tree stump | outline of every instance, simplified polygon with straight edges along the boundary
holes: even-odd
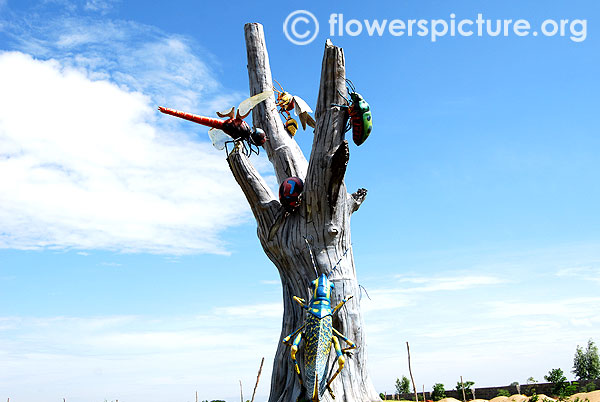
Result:
[[[345,368],[331,385],[338,402],[373,401],[380,400],[370,380],[366,365],[367,358],[363,325],[360,310],[360,298],[350,239],[350,217],[360,206],[366,195],[366,190],[361,189],[350,195],[343,181],[349,157],[348,143],[345,139],[345,126],[348,116],[346,109],[330,105],[344,103],[339,93],[346,94],[344,51],[327,40],[323,57],[321,78],[315,115],[316,125],[310,160],[306,159],[295,140],[286,132],[272,97],[256,106],[252,113],[254,125],[263,129],[269,139],[264,146],[279,183],[291,176],[301,177],[305,184],[301,207],[283,218],[283,207],[246,156],[235,150],[227,158],[231,171],[245,195],[257,222],[258,237],[265,253],[278,269],[282,282],[284,310],[282,329],[273,365],[269,402],[295,402],[301,394],[301,389],[290,358],[290,348],[280,341],[303,324],[305,311],[291,299],[293,295],[310,300],[310,283],[320,274],[329,272],[337,262],[342,260],[329,277],[335,286],[331,299],[334,307],[346,294],[355,296],[333,318],[333,326],[357,344],[358,348],[347,358]],[[272,78],[262,25],[253,23],[245,25],[250,95],[272,89]],[[318,273],[313,267],[305,238],[311,239]],[[297,357],[302,366],[303,342]],[[329,368],[335,363],[333,351],[329,358]],[[324,393],[322,400],[331,400],[330,394]]]

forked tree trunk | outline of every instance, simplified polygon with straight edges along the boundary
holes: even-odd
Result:
[[[295,140],[288,135],[278,114],[273,97],[255,107],[252,113],[255,127],[260,127],[266,132],[268,140],[264,147],[272,164],[279,183],[291,176],[298,176],[305,182],[302,204],[296,211],[281,219],[283,212],[281,204],[245,155],[234,150],[227,158],[232,172],[247,198],[258,225],[258,236],[264,251],[277,268],[281,278],[283,290],[284,313],[280,340],[303,324],[304,312],[292,299],[292,295],[310,300],[309,288],[316,275],[305,240],[310,238],[315,256],[318,274],[326,273],[335,286],[332,296],[333,307],[346,295],[355,296],[334,316],[333,326],[359,346],[347,357],[345,368],[332,384],[337,402],[374,401],[379,399],[367,372],[364,330],[360,310],[360,298],[350,239],[350,216],[360,207],[367,190],[361,189],[352,195],[346,191],[344,176],[349,156],[348,143],[345,139],[344,127],[348,117],[346,110],[330,104],[343,102],[337,91],[346,94],[344,55],[342,49],[334,47],[328,39],[325,46],[317,106],[315,112],[316,125],[310,161],[306,160]],[[250,91],[253,95],[272,88],[272,79],[262,26],[255,23],[245,25]],[[269,402],[295,402],[302,393],[290,357],[290,347],[279,342],[274,361]],[[329,359],[329,367],[338,366],[333,351]],[[303,348],[301,343],[298,362],[302,363]],[[280,224],[275,226],[270,240],[269,235],[274,223],[279,220]],[[326,392],[322,399],[330,402],[331,398]],[[331,273],[332,267],[341,259],[339,266]],[[311,135],[309,130],[298,135]]]

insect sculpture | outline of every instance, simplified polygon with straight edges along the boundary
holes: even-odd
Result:
[[[251,128],[244,120],[255,106],[273,95],[273,91],[266,91],[246,99],[240,103],[234,115],[235,107],[225,112],[217,112],[218,117],[227,118],[224,120],[191,114],[168,108],[162,107],[157,108],[160,112],[187,120],[210,127],[208,134],[214,147],[220,150],[226,148],[227,144],[233,143],[237,146],[241,145],[245,154],[249,156],[252,152],[259,154],[259,146],[262,146],[266,140],[266,136],[263,130],[259,128]],[[244,143],[248,145],[247,149]],[[228,150],[225,151],[229,154]]]
[[[349,353],[348,350],[355,349],[356,345],[332,326],[333,315],[353,296],[346,296],[335,308],[331,309],[331,292],[334,288],[334,284],[329,280],[327,274],[322,274],[311,283],[312,297],[307,305],[305,300],[294,295],[293,299],[303,307],[307,312],[304,324],[292,333],[283,339],[284,343],[291,346],[291,358],[300,383],[305,389],[312,402],[318,402],[326,388],[334,399],[335,397],[330,385],[342,370],[345,364],[344,354]],[[328,359],[332,343],[337,357],[338,367],[336,372],[327,380]],[[304,382],[296,356],[300,342],[304,338],[305,344],[303,366]],[[341,349],[339,337],[350,346]],[[316,267],[313,255],[309,245],[312,262],[316,272]]]
[[[290,112],[293,108],[296,114],[299,118],[304,131],[307,125],[314,128],[316,123],[309,113],[314,113],[308,105],[303,99],[298,96],[295,96],[285,91],[279,82],[275,81],[279,86],[281,90],[276,89],[273,85],[274,91],[278,94],[277,96],[276,105],[280,114],[286,119],[284,126],[287,132],[292,136],[294,136],[298,128],[298,122],[291,116]]]
[[[301,195],[303,191],[303,182],[300,178],[296,177],[289,177],[282,182],[279,189],[279,196],[280,202],[284,208],[286,212],[291,212],[297,208],[300,204],[301,200]]]
[[[347,105],[342,105],[334,104],[331,106],[337,106],[347,108],[349,112],[350,120],[346,128],[346,132],[352,129],[354,143],[359,146],[366,141],[372,130],[372,116],[369,105],[360,94],[355,91],[354,85],[350,80],[346,79],[347,89],[350,99],[346,98],[344,95],[340,94],[348,103]]]
[[[283,208],[279,210],[278,214],[269,231],[268,240],[271,241],[287,217],[296,210],[301,204],[304,185],[303,181],[297,177],[287,177],[281,184],[279,188],[279,199]]]

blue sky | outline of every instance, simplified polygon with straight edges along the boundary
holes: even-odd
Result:
[[[536,28],[546,19],[587,19],[587,37],[578,43],[567,37],[441,37],[434,43],[427,37],[348,35],[330,37],[345,53],[347,74],[372,107],[375,131],[360,148],[352,145],[346,182],[350,190],[366,186],[370,195],[352,221],[353,248],[359,279],[371,298],[362,298],[371,376],[378,392],[392,392],[395,379],[407,373],[405,342],[410,342],[415,381],[429,390],[437,381],[452,389],[461,375],[481,387],[542,378],[552,368],[561,367],[569,376],[575,348],[592,338],[600,343],[600,189],[598,101],[600,50],[596,29],[600,8],[595,1],[454,1],[306,2],[301,6],[315,15],[321,26],[315,42],[297,47],[283,35],[283,20],[299,6],[280,2],[210,4],[196,1],[154,2],[107,0],[0,1],[0,397],[19,402],[47,400],[90,401],[193,401],[196,389],[201,399],[236,400],[241,379],[249,399],[261,357],[266,361],[256,400],[267,399],[271,367],[282,320],[281,287],[276,269],[262,253],[250,211],[221,154],[210,145],[205,129],[158,114],[158,104],[209,116],[248,97],[243,23],[263,23],[274,78],[313,106],[316,100],[322,55],[330,14],[343,12],[345,19],[446,19],[455,18],[526,19]],[[266,157],[252,159],[273,189],[278,187]],[[312,133],[300,131],[295,138],[308,156]]]

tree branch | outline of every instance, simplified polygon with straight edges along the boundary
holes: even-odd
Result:
[[[251,163],[248,157],[238,150],[234,150],[227,158],[228,163],[234,177],[245,195],[257,222],[259,230],[268,229],[274,221],[277,213],[280,208],[280,204],[264,180]]]
[[[263,129],[267,135],[268,140],[264,146],[269,159],[273,165],[279,184],[286,178],[293,176],[299,177],[304,180],[307,170],[308,163],[297,143],[286,132],[276,107],[274,98],[272,97],[254,107],[252,114],[254,125]],[[247,52],[250,95],[273,89],[273,83],[265,40],[263,26],[258,23],[249,23],[244,26]]]
[[[365,199],[367,195],[367,190],[363,188],[359,188],[356,192],[351,194],[348,198],[349,198],[350,207],[349,209],[350,213],[357,211]]]
[[[345,63],[343,49],[333,46],[330,40],[326,40],[322,66],[320,86],[316,111],[315,113],[316,123],[315,133],[305,186],[305,203],[308,211],[331,211],[324,220],[336,220],[333,216],[339,203],[346,203],[345,187],[343,181],[349,156],[348,145],[344,140],[345,132],[345,126],[348,115],[346,109],[331,105],[344,102],[339,93],[346,93],[345,72]],[[343,196],[339,197],[342,191]]]

